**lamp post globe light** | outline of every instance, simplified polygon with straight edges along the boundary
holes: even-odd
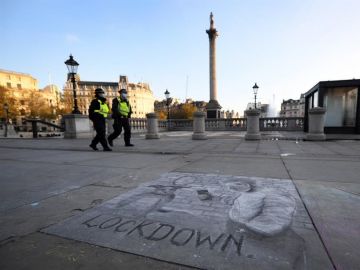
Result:
[[[72,57],[71,53],[69,59],[64,62],[66,65],[68,69],[68,72],[71,76],[71,80],[73,85],[73,89],[74,107],[72,113],[75,114],[81,114],[81,113],[78,108],[77,101],[76,89],[75,76],[77,72],[77,68],[78,68],[79,64],[78,62],[74,60],[73,55]]]
[[[253,85],[253,90],[255,102],[254,105],[255,109],[257,109],[257,102],[256,101],[258,89],[259,88],[257,84],[255,83],[254,87]]]
[[[5,130],[4,137],[7,137],[8,129],[8,113],[9,107],[7,103],[6,102],[3,106],[4,111],[5,115]]]
[[[170,102],[170,92],[166,89],[165,93],[164,93],[166,98],[167,114],[168,129],[170,129],[169,121],[170,119],[170,112],[169,108]]]

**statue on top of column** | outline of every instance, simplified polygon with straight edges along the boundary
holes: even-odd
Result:
[[[213,13],[211,11],[210,16],[210,29],[213,29],[214,27]]]

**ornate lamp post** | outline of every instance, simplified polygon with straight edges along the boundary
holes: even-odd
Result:
[[[170,102],[170,92],[166,89],[165,93],[164,93],[166,98],[167,112],[167,117],[168,127],[168,131],[170,128],[169,122],[170,120],[170,108],[169,110]]]
[[[5,114],[5,132],[4,137],[7,137],[8,129],[8,113],[9,107],[7,103],[6,102],[3,106],[3,107]]]
[[[258,89],[259,88],[255,82],[255,86],[254,84],[253,89],[254,95],[255,103],[254,106],[256,110],[257,108],[257,102],[256,101]]]
[[[66,65],[68,69],[69,74],[71,75],[71,79],[73,86],[73,92],[74,104],[74,108],[72,112],[74,114],[81,114],[81,113],[78,108],[77,102],[76,89],[75,76],[77,72],[77,69],[79,65],[79,63],[75,61],[71,53],[69,59],[64,62]]]

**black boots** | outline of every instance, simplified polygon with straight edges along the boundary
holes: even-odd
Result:
[[[128,147],[133,147],[134,145],[130,143],[126,143],[125,146]]]
[[[110,139],[110,135],[108,138],[108,142],[111,147],[113,147],[113,140]]]
[[[99,150],[96,145],[91,144],[88,146],[94,150],[94,151],[98,151]],[[108,147],[106,147],[102,150],[105,151],[112,151],[112,149]]]
[[[96,146],[96,145],[91,144],[88,146],[94,150],[94,151],[98,151],[99,150]]]

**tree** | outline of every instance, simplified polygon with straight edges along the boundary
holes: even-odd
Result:
[[[8,104],[9,110],[8,108],[9,115],[8,113],[8,118],[13,118],[18,115],[19,115],[18,108],[17,110],[18,106],[17,101],[13,94],[13,91],[5,87],[1,86],[0,87],[0,117],[2,118],[6,118],[6,113],[4,110],[4,105],[5,103]]]
[[[29,115],[31,117],[38,117],[47,119],[56,118],[55,113],[52,112],[50,106],[47,105],[45,100],[42,97],[40,92],[36,91],[31,91],[29,95],[29,98],[28,103],[30,112]]]
[[[171,108],[170,117],[172,119],[192,119],[193,114],[196,110],[196,106],[190,103],[184,103],[186,104],[181,104],[175,107]]]
[[[187,104],[183,104],[182,109],[184,112],[185,119],[193,119],[193,113],[198,110],[197,109],[195,105],[191,103],[185,103]]]
[[[170,118],[173,119],[192,119],[193,117],[193,113],[198,110],[194,103],[182,103],[180,104],[176,103],[171,105],[170,106]],[[167,119],[168,112],[167,114],[166,100],[161,102],[155,102],[155,111],[157,114],[160,120],[164,120]]]
[[[159,119],[159,120],[163,120],[167,119],[167,112],[164,110],[160,110],[156,112]]]

